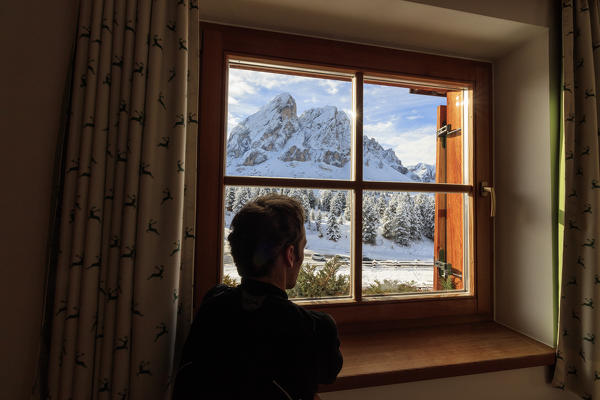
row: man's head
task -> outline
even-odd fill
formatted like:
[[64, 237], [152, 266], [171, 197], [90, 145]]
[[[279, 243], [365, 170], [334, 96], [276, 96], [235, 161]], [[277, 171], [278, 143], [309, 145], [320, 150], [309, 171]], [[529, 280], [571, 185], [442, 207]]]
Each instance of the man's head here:
[[295, 284], [299, 270], [303, 260], [306, 241], [304, 229], [304, 212], [300, 203], [290, 197], [272, 194], [258, 198], [246, 204], [234, 217], [231, 224], [231, 231], [228, 237], [232, 255], [240, 276], [247, 278], [263, 278], [271, 275], [277, 263], [282, 262], [286, 270], [286, 288], [292, 288]]

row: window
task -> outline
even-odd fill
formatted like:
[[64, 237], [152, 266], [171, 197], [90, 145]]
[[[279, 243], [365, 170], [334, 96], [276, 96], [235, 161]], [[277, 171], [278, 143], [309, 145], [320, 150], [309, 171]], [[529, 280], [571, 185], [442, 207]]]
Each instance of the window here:
[[[478, 192], [478, 182], [491, 181], [489, 101], [490, 64], [301, 37], [203, 24], [204, 33], [201, 93], [201, 119], [199, 147], [199, 163], [198, 238], [196, 277], [198, 297], [223, 278], [235, 279], [235, 271], [225, 240], [231, 215], [249, 198], [275, 190], [300, 198], [307, 212], [306, 290], [291, 292], [308, 306], [328, 310], [341, 323], [381, 322], [423, 318], [449, 319], [488, 318], [491, 311], [491, 230], [488, 205]], [[429, 132], [418, 135], [398, 134], [392, 127], [396, 118], [411, 122], [409, 132], [415, 134], [418, 120], [423, 118]], [[322, 281], [335, 282], [327, 291]]]

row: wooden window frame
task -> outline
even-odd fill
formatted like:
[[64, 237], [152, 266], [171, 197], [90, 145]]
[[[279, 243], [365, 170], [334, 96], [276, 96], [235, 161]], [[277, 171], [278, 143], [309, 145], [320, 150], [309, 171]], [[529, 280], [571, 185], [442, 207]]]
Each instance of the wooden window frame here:
[[[461, 185], [449, 184], [362, 182], [359, 189], [353, 181], [320, 181], [319, 186], [343, 189], [358, 189], [355, 196], [360, 196], [363, 190], [383, 190], [440, 191], [468, 193], [470, 201], [472, 247], [470, 251], [470, 289], [466, 295], [429, 294], [425, 297], [409, 296], [363, 297], [352, 292], [353, 299], [319, 300], [302, 304], [307, 308], [328, 312], [335, 318], [341, 328], [350, 331], [364, 328], [367, 322], [369, 327], [418, 326], [491, 320], [493, 307], [492, 266], [492, 228], [489, 199], [478, 195], [478, 182], [492, 183], [491, 97], [491, 64], [482, 62], [277, 33], [201, 23], [203, 37], [200, 82], [200, 120], [198, 144], [198, 171], [197, 228], [194, 305], [196, 310], [205, 293], [221, 279], [223, 228], [222, 204], [225, 185], [248, 184], [247, 177], [224, 177], [224, 157], [227, 110], [226, 106], [228, 57], [270, 61], [280, 65], [317, 67], [332, 71], [356, 71], [356, 79], [362, 80], [364, 75], [382, 77], [401, 77], [413, 83], [435, 82], [441, 85], [456, 85], [473, 89], [469, 104], [472, 109], [471, 134], [470, 181]], [[281, 178], [253, 178], [254, 183], [261, 186], [316, 187], [313, 179]], [[353, 136], [356, 148], [362, 150], [362, 115], [356, 115], [358, 122]], [[355, 178], [362, 178], [362, 151], [357, 151]], [[358, 84], [354, 99], [362, 110], [362, 84]], [[361, 260], [362, 246], [352, 246], [354, 262]], [[361, 287], [362, 274], [353, 274], [354, 287]], [[361, 210], [358, 206], [353, 220], [362, 223]], [[360, 232], [354, 224], [353, 232]]]

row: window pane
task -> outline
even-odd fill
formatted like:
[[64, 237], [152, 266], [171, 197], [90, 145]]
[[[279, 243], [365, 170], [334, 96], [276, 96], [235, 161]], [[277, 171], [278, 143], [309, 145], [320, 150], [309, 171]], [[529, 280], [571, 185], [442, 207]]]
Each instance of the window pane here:
[[297, 198], [305, 209], [305, 229], [307, 242], [304, 254], [304, 262], [295, 288], [287, 291], [290, 298], [316, 298], [350, 296], [350, 229], [351, 207], [350, 192], [342, 190], [326, 190], [308, 189], [226, 186], [225, 192], [224, 217], [223, 270], [224, 283], [235, 285], [240, 281], [231, 253], [227, 237], [233, 216], [250, 200], [269, 193], [278, 193]]
[[235, 176], [286, 177], [318, 179], [350, 179], [351, 163], [351, 138], [352, 82], [348, 80], [337, 80], [249, 70], [229, 67], [226, 161], [226, 175]]
[[429, 91], [374, 84], [364, 84], [363, 175], [365, 180], [404, 182], [462, 183], [466, 165], [463, 161], [464, 132], [462, 128], [463, 112], [462, 91]]
[[467, 199], [465, 194], [390, 192], [365, 191], [363, 195], [363, 229], [362, 238], [363, 244], [362, 285], [363, 295], [373, 295], [407, 293], [419, 293], [461, 289], [469, 286], [462, 283], [468, 278], [463, 274], [465, 262], [466, 225], [465, 220]]

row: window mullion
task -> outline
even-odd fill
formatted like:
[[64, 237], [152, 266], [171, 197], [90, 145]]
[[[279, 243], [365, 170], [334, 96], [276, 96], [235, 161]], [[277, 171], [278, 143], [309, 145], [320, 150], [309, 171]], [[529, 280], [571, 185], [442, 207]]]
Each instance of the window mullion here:
[[352, 233], [352, 276], [353, 280], [352, 289], [352, 296], [357, 301], [362, 300], [362, 201], [363, 190], [362, 186], [363, 176], [363, 72], [356, 72], [353, 82], [353, 102], [354, 122], [353, 137], [354, 143], [353, 178], [357, 185], [354, 194], [354, 207]]

